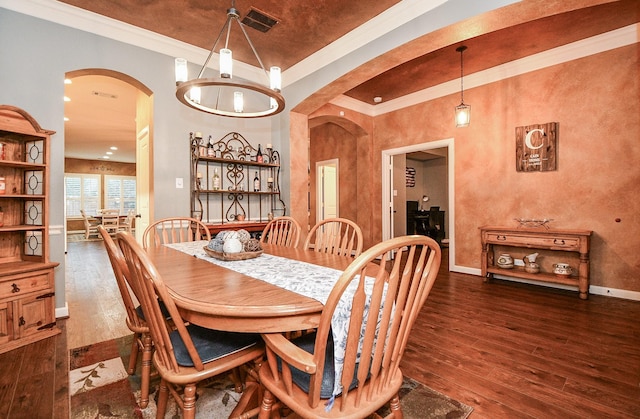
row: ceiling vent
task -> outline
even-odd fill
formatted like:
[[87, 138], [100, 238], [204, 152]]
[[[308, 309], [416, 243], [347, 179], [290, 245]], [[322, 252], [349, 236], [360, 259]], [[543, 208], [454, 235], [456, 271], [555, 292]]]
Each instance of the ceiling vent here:
[[245, 25], [253, 28], [261, 32], [265, 33], [269, 31], [274, 25], [278, 23], [278, 20], [274, 18], [269, 16], [263, 12], [256, 9], [252, 7], [245, 17], [242, 19], [241, 23]]
[[117, 95], [110, 93], [103, 92], [99, 91], [92, 91], [91, 94], [95, 96], [112, 99], [117, 99], [118, 97]]

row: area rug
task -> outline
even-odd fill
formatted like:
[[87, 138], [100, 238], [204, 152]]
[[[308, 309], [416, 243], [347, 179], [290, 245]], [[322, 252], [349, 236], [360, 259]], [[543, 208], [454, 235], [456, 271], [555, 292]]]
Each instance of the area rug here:
[[[155, 418], [157, 393], [159, 379], [158, 375], [152, 375], [149, 406], [141, 410], [137, 404], [140, 397], [140, 383], [138, 375], [129, 376], [126, 371], [133, 335], [70, 350], [70, 373], [71, 419], [126, 418], [134, 418], [138, 419]], [[405, 377], [400, 396], [405, 419], [465, 419], [470, 415], [472, 408], [430, 389], [414, 380]], [[233, 383], [225, 376], [213, 378], [198, 386], [196, 410], [196, 418], [210, 419], [227, 418], [241, 396], [233, 390]], [[171, 396], [165, 419], [170, 419], [182, 417], [178, 408]], [[384, 416], [389, 413], [386, 406], [377, 412]]]
[[69, 233], [68, 235], [67, 233], [67, 242], [70, 243], [76, 242], [95, 241], [102, 241], [102, 238], [97, 235], [95, 234], [97, 233], [92, 233], [88, 239], [86, 238], [84, 233], [78, 234], [73, 233]]

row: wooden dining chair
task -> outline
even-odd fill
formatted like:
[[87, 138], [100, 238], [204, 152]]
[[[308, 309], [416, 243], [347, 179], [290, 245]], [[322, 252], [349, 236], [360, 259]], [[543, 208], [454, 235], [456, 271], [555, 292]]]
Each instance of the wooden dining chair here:
[[139, 406], [143, 409], [147, 407], [149, 400], [149, 392], [153, 347], [151, 337], [140, 306], [135, 303], [132, 295], [132, 291], [137, 301], [138, 297], [137, 291], [134, 291], [127, 264], [120, 249], [111, 237], [109, 232], [101, 225], [96, 228], [103, 239], [126, 312], [126, 325], [134, 334], [131, 350], [128, 368], [127, 372], [131, 375], [135, 373], [137, 365], [138, 353], [142, 352], [141, 372], [140, 376], [141, 384], [141, 392]]
[[80, 212], [83, 219], [83, 222], [85, 230], [85, 240], [88, 240], [91, 234], [98, 234], [98, 224], [97, 220], [90, 220], [86, 213], [82, 208]]
[[211, 237], [209, 229], [202, 221], [188, 217], [170, 217], [158, 220], [150, 224], [144, 231], [142, 240], [143, 246], [146, 249], [152, 246], [158, 247], [164, 244], [188, 242], [192, 241], [205, 240], [210, 241]]
[[120, 217], [119, 210], [115, 209], [103, 209], [101, 212], [101, 225], [111, 234], [117, 233], [120, 228]]
[[[441, 259], [440, 248], [434, 240], [425, 236], [402, 236], [380, 243], [365, 251], [346, 268], [333, 288], [323, 309], [317, 331], [291, 340], [280, 334], [262, 334], [266, 347], [268, 363], [261, 368], [259, 374], [261, 384], [265, 389], [259, 418], [270, 418], [275, 405], [282, 403], [302, 417], [361, 418], [371, 415], [388, 402], [390, 406], [389, 418], [402, 418], [402, 412], [398, 392], [403, 381], [403, 375], [399, 367], [412, 327], [435, 281]], [[335, 370], [332, 319], [335, 315], [348, 323], [348, 328], [341, 379], [341, 391], [334, 391]], [[336, 311], [340, 300], [347, 297], [351, 305], [348, 311]]]
[[135, 216], [135, 211], [132, 209], [127, 212], [127, 216], [121, 221], [119, 226], [121, 231], [126, 231], [130, 233], [133, 233], [133, 229]]
[[263, 231], [260, 238], [261, 243], [273, 244], [282, 246], [293, 247], [297, 247], [299, 243], [301, 228], [298, 222], [291, 217], [285, 216], [277, 217], [268, 222]]
[[[208, 329], [192, 324], [185, 324], [161, 276], [142, 247], [138, 244], [133, 236], [126, 232], [119, 232], [117, 236], [119, 245], [126, 261], [134, 287], [139, 290], [142, 307], [154, 346], [153, 363], [161, 377], [157, 407], [157, 418], [164, 418], [169, 394], [173, 396], [180, 407], [185, 419], [195, 419], [196, 386], [201, 381], [232, 370], [248, 363], [261, 362], [264, 355], [264, 347], [258, 334], [228, 332]], [[168, 323], [160, 305], [160, 301], [164, 302], [166, 310], [173, 320], [173, 324]], [[257, 383], [253, 382], [247, 386], [257, 387]], [[241, 387], [236, 388], [241, 391]]]
[[361, 254], [363, 246], [363, 235], [360, 227], [354, 222], [348, 219], [342, 218], [329, 218], [321, 221], [314, 225], [307, 236], [303, 248], [306, 249], [312, 249], [317, 252], [328, 253], [339, 255], [356, 257]]

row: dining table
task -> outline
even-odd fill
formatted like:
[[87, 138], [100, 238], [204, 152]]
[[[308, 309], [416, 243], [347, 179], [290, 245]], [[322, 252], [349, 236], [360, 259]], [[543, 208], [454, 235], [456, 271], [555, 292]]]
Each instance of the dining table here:
[[[225, 261], [212, 257], [205, 251], [208, 241], [195, 241], [183, 243], [166, 244], [162, 246], [149, 248], [146, 251], [165, 284], [184, 320], [203, 327], [234, 332], [265, 333], [280, 333], [318, 328], [323, 307], [323, 303], [341, 274], [354, 259], [348, 257], [302, 249], [262, 243], [263, 254], [253, 259]], [[250, 382], [247, 386], [231, 417], [259, 409], [258, 382]], [[342, 312], [349, 313], [351, 307], [344, 307]]]
[[[257, 258], [237, 261], [222, 261], [209, 256], [203, 249], [208, 241], [195, 241], [146, 249], [147, 253], [161, 276], [184, 319], [199, 326], [235, 332], [274, 333], [312, 329], [318, 326], [323, 304], [315, 299], [255, 277], [258, 270], [269, 279], [280, 276], [285, 282], [295, 279], [289, 261], [295, 261], [335, 271], [335, 279], [354, 260], [349, 257], [262, 243], [263, 254]], [[249, 273], [237, 272], [236, 267], [243, 264]], [[311, 270], [302, 265], [298, 267], [306, 272]], [[327, 284], [328, 292], [333, 284]]]

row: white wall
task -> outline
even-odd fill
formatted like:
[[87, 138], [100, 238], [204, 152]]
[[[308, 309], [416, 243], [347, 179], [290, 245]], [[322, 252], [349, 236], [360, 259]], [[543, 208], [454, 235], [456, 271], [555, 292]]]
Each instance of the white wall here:
[[63, 211], [64, 143], [64, 83], [65, 72], [88, 68], [103, 68], [125, 73], [138, 80], [153, 91], [154, 141], [154, 196], [155, 218], [190, 214], [189, 188], [175, 189], [175, 178], [189, 179], [189, 131], [197, 131], [219, 137], [230, 131], [239, 131], [253, 143], [273, 143], [276, 148], [283, 145], [271, 137], [272, 120], [264, 119], [238, 122], [188, 109], [175, 99], [174, 58], [0, 8], [0, 103], [20, 107], [32, 115], [43, 128], [56, 131], [51, 143], [51, 169], [50, 200], [51, 260], [61, 264], [56, 270], [56, 308], [65, 308], [64, 261], [65, 238], [63, 234], [64, 215]]

